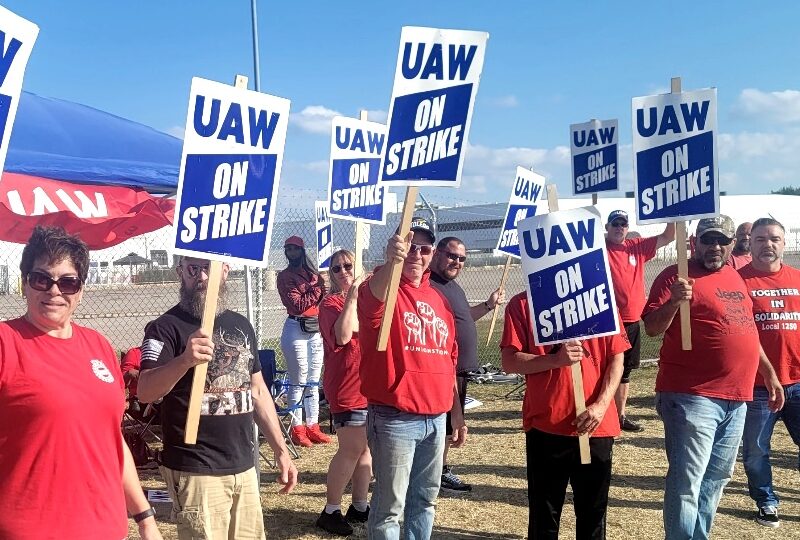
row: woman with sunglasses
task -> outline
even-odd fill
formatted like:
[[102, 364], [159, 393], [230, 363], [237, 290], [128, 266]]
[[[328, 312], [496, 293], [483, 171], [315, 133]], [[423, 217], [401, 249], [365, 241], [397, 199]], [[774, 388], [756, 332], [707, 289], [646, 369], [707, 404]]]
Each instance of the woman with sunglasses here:
[[[358, 269], [359, 276], [355, 278], [354, 254], [347, 250], [340, 250], [331, 255], [330, 293], [323, 299], [319, 315], [325, 354], [324, 389], [330, 406], [339, 446], [330, 463], [327, 476], [327, 494], [326, 505], [317, 522], [317, 526], [331, 533], [346, 536], [354, 532], [349, 522], [366, 523], [369, 511], [367, 500], [369, 484], [372, 475], [371, 458], [366, 436], [367, 400], [361, 392], [359, 374], [361, 355], [358, 337], [357, 300], [358, 286], [363, 279], [363, 273]], [[352, 477], [352, 502], [344, 517], [341, 512], [342, 494]]]
[[[288, 315], [283, 328], [280, 344], [286, 362], [290, 386], [288, 391], [289, 407], [294, 409], [292, 415], [291, 439], [295, 445], [310, 447], [315, 443], [328, 443], [331, 439], [321, 431], [319, 424], [319, 384], [323, 361], [323, 347], [318, 320], [319, 306], [325, 291], [323, 279], [307, 256], [302, 238], [292, 235], [284, 243], [285, 254], [289, 265], [277, 275], [277, 288]], [[305, 425], [303, 421], [303, 412], [305, 412]], [[306, 383], [312, 383], [306, 388]]]
[[89, 252], [85, 243], [58, 227], [36, 227], [23, 251], [20, 267], [27, 309], [23, 317], [0, 323], [0, 497], [0, 538], [28, 539], [71, 538], [94, 539], [124, 538], [128, 536], [127, 510], [137, 522], [141, 539], [161, 540], [152, 510], [142, 491], [131, 454], [123, 439], [120, 427], [125, 405], [124, 385], [116, 353], [107, 340], [97, 332], [73, 323], [72, 316], [81, 301], [89, 264]]

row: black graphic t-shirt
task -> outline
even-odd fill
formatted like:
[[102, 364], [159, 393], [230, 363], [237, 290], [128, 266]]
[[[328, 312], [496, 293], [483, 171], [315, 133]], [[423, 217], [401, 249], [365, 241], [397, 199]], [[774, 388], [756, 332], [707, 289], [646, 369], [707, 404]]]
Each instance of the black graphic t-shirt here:
[[477, 351], [478, 340], [476, 326], [471, 314], [471, 308], [464, 291], [454, 280], [448, 280], [440, 276], [436, 272], [431, 272], [430, 282], [432, 286], [440, 291], [449, 302], [456, 323], [456, 338], [458, 345], [458, 357], [457, 372], [460, 372], [477, 369], [479, 365]]
[[[225, 311], [216, 317], [212, 339], [215, 345], [214, 358], [209, 364], [202, 404], [196, 445], [184, 444], [185, 425], [194, 369], [190, 369], [163, 399], [161, 413], [164, 447], [161, 457], [162, 464], [169, 468], [186, 472], [216, 474], [237, 474], [254, 466], [253, 405], [251, 390], [251, 375], [260, 371], [254, 330], [246, 318], [231, 311]], [[166, 313], [147, 325], [142, 350], [142, 370], [160, 367], [167, 364], [183, 353], [188, 337], [200, 327], [200, 321], [176, 305]]]

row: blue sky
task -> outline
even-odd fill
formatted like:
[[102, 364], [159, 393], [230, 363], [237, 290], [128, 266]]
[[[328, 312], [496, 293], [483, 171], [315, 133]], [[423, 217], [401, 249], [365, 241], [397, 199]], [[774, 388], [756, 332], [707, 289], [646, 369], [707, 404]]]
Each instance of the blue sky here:
[[[620, 120], [620, 172], [623, 189], [632, 190], [630, 98], [667, 91], [671, 76], [682, 76], [684, 90], [717, 86], [721, 188], [731, 194], [765, 193], [785, 185], [800, 185], [800, 35], [796, 29], [800, 8], [797, 2], [704, 2], [677, 0], [670, 2], [479, 2], [475, 1], [333, 2], [266, 2], [258, 3], [262, 91], [291, 99], [292, 109], [281, 188], [316, 190], [321, 198], [327, 185], [330, 116], [337, 114], [356, 116], [360, 108], [375, 112], [371, 118], [383, 122], [388, 109], [401, 26], [410, 25], [488, 31], [490, 35], [469, 141], [462, 186], [457, 194], [442, 188], [422, 191], [434, 200], [466, 203], [507, 200], [516, 165], [532, 167], [558, 185], [561, 194], [569, 194], [569, 125], [595, 118]], [[24, 88], [37, 94], [84, 103], [177, 135], [183, 132], [191, 77], [198, 76], [229, 83], [237, 72], [253, 76], [250, 0], [97, 1], [4, 0], [2, 5], [40, 25], [40, 33], [27, 69]]]

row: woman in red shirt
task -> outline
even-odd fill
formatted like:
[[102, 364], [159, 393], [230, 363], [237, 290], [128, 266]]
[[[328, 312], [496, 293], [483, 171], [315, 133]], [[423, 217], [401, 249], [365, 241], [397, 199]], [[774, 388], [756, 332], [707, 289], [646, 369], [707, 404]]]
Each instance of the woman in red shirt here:
[[[359, 370], [361, 357], [358, 336], [357, 302], [358, 284], [363, 280], [363, 274], [355, 279], [354, 254], [346, 250], [339, 250], [331, 256], [331, 293], [324, 298], [319, 313], [325, 356], [324, 388], [330, 407], [338, 437], [339, 447], [330, 464], [327, 477], [327, 499], [325, 508], [317, 521], [317, 526], [333, 534], [350, 535], [354, 531], [348, 522], [366, 522], [369, 511], [367, 502], [368, 488], [372, 473], [371, 466], [371, 456], [367, 443], [366, 433], [367, 401], [360, 390]], [[352, 476], [352, 502], [344, 518], [341, 513], [342, 494]]]

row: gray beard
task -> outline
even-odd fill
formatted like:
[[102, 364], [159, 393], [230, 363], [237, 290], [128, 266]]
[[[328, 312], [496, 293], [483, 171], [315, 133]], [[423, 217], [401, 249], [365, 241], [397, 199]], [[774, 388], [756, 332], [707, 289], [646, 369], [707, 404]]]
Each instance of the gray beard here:
[[[189, 289], [182, 280], [180, 288], [180, 299], [179, 304], [182, 309], [197, 319], [202, 319], [206, 296], [206, 289]], [[226, 282], [222, 281], [220, 284], [215, 315], [218, 315], [227, 309], [228, 291]]]

